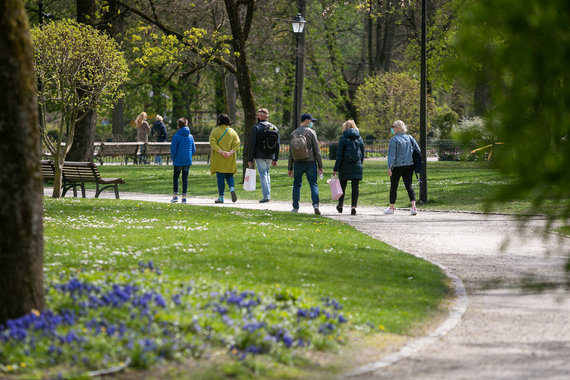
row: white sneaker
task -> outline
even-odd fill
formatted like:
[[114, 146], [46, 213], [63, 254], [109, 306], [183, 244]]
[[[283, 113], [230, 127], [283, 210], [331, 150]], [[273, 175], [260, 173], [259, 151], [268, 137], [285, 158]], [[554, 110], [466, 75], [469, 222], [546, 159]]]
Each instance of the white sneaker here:
[[410, 215], [413, 216], [417, 215], [417, 209], [416, 207], [412, 207], [410, 211]]
[[394, 210], [389, 207], [387, 208], [382, 212], [387, 215], [392, 215], [394, 214]]

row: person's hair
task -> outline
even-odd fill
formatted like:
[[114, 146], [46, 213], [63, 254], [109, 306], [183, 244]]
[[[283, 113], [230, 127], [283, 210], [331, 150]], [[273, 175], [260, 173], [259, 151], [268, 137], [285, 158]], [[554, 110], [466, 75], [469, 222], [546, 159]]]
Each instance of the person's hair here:
[[261, 113], [267, 116], [269, 116], [269, 111], [265, 108], [261, 108], [257, 110], [257, 113]]
[[355, 120], [349, 120], [342, 124], [342, 130], [343, 132], [349, 129], [354, 129], [358, 130], [358, 129], [354, 121]]
[[143, 121], [147, 119], [147, 113], [145, 112], [141, 112], [137, 117], [135, 121], [136, 127], [140, 127], [141, 126]]
[[393, 127], [396, 127], [401, 131], [405, 133], [407, 132], [407, 128], [403, 121], [399, 120], [395, 120], [393, 124]]
[[159, 121], [163, 121], [163, 117], [162, 116], [157, 114], [156, 116], [156, 120]]
[[177, 120], [177, 124], [178, 128], [181, 128], [188, 125], [188, 120], [186, 118], [182, 117]]
[[217, 116], [217, 125], [231, 125], [231, 121], [228, 115], [226, 114], [221, 114]]

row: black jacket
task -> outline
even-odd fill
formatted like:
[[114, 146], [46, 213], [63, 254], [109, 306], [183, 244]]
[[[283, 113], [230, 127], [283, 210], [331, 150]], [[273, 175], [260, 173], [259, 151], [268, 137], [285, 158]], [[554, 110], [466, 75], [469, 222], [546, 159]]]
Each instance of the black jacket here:
[[152, 133], [155, 138], [156, 142], [166, 142], [167, 140], [167, 133], [166, 128], [164, 123], [160, 121], [157, 121], [153, 124], [152, 129]]
[[[339, 141], [336, 156], [336, 160], [333, 171], [338, 172], [338, 178], [341, 180], [350, 180], [354, 179], [358, 180], [362, 180], [363, 172], [363, 163], [365, 152], [363, 140], [359, 134], [358, 130], [351, 128], [344, 131]], [[347, 162], [344, 158], [347, 143], [348, 139], [356, 141], [361, 152], [361, 160], [357, 162]]]
[[247, 153], [246, 157], [248, 162], [253, 162], [254, 158], [269, 159], [276, 161], [278, 161], [279, 155], [279, 151], [275, 154], [265, 154], [258, 149], [261, 145], [261, 136], [263, 131], [265, 127], [264, 123], [270, 124], [268, 121], [264, 120], [259, 122], [252, 128], [251, 133], [249, 137], [248, 144]]

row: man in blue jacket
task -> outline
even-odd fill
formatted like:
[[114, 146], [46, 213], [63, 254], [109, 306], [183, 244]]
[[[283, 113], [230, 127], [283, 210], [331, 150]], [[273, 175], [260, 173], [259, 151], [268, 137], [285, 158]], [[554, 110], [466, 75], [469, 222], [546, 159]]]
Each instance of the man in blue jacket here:
[[178, 189], [180, 172], [182, 175], [182, 203], [186, 203], [189, 168], [192, 164], [192, 157], [196, 150], [194, 140], [188, 127], [188, 120], [185, 118], [181, 118], [177, 120], [178, 132], [173, 136], [170, 149], [174, 168], [173, 181], [173, 197], [170, 203], [174, 203], [178, 202]]

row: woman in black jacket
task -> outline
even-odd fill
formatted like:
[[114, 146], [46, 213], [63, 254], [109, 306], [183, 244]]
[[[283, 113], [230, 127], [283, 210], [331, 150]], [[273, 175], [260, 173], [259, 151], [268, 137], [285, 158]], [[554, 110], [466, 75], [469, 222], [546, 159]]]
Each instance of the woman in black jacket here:
[[342, 129], [343, 133], [339, 141], [336, 157], [336, 160], [333, 171], [333, 177], [338, 172], [341, 186], [343, 193], [339, 200], [336, 208], [339, 213], [342, 213], [346, 187], [349, 179], [351, 182], [352, 193], [351, 198], [351, 215], [355, 215], [359, 192], [359, 181], [362, 180], [364, 153], [365, 153], [363, 140], [360, 135], [357, 126], [353, 120], [348, 120], [343, 124]]

